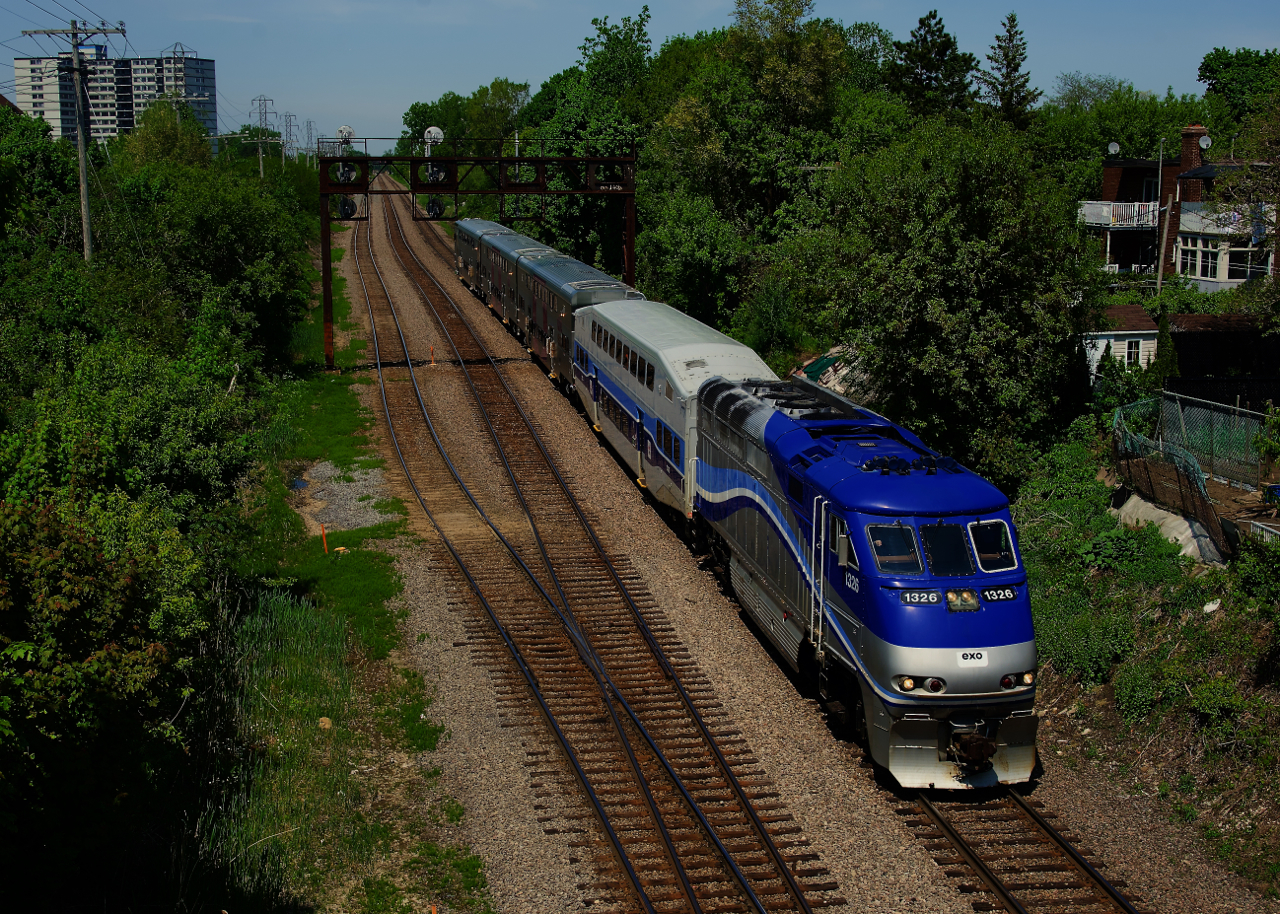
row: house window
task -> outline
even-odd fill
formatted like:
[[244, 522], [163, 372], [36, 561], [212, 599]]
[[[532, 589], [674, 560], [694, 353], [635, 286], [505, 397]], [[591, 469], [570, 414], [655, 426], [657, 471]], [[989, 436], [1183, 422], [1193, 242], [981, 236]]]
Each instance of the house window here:
[[1193, 235], [1179, 235], [1179, 274], [1187, 276], [1208, 279], [1216, 279], [1218, 275], [1218, 257], [1219, 239], [1213, 236]]
[[1126, 366], [1135, 366], [1139, 364], [1141, 344], [1139, 340], [1129, 340], [1126, 344], [1126, 355], [1125, 360]]
[[1264, 247], [1234, 247], [1230, 249], [1228, 256], [1228, 273], [1227, 278], [1231, 280], [1247, 280], [1268, 275], [1270, 271], [1271, 257], [1271, 251]]

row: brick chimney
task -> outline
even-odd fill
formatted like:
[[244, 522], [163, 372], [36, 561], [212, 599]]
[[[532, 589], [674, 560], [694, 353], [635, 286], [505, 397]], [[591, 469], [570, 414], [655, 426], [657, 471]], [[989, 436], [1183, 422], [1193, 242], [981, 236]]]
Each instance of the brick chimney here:
[[[1199, 144], [1200, 138], [1208, 134], [1207, 129], [1198, 123], [1183, 128], [1181, 132], [1181, 172], [1186, 172], [1199, 167], [1203, 164], [1203, 152]], [[1203, 198], [1203, 181], [1197, 179], [1193, 180], [1184, 180], [1180, 199], [1185, 202], [1201, 202]]]

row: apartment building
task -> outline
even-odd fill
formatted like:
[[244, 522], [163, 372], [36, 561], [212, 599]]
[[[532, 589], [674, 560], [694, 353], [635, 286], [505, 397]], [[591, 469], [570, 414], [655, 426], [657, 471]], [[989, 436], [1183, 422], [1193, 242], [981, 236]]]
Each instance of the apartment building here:
[[[179, 43], [158, 57], [110, 58], [106, 45], [85, 45], [80, 47], [81, 59], [86, 71], [84, 83], [90, 135], [101, 141], [131, 130], [142, 113], [158, 99], [180, 97], [192, 108], [201, 124], [212, 134], [217, 134], [215, 61], [199, 57]], [[64, 51], [56, 58], [14, 58], [17, 108], [50, 124], [55, 137], [74, 137], [76, 132], [75, 102], [72, 76], [68, 70], [72, 54]]]

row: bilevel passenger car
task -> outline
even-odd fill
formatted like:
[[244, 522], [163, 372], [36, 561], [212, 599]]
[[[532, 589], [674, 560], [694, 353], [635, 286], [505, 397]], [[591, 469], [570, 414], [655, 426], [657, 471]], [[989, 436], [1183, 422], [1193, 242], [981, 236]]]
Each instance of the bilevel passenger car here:
[[744, 606], [794, 669], [814, 663], [825, 692], [862, 705], [871, 754], [904, 787], [962, 788], [1027, 781], [1034, 767], [1037, 720], [1034, 707], [1037, 660], [1025, 571], [1018, 551], [1006, 498], [990, 482], [931, 450], [907, 429], [803, 379], [734, 381], [717, 378], [703, 383], [697, 395], [696, 511], [710, 528], [713, 541], [730, 554], [731, 579]]
[[703, 382], [715, 376], [744, 377], [772, 376], [769, 368], [752, 349], [667, 305], [646, 300], [623, 300], [583, 307], [576, 312], [573, 355], [574, 386], [590, 419], [653, 497], [691, 518], [694, 493], [686, 481], [692, 463], [697, 417], [696, 391]]
[[459, 277], [475, 294], [480, 295], [482, 270], [481, 249], [481, 237], [492, 234], [516, 234], [509, 229], [497, 223], [479, 219], [462, 219], [455, 223], [454, 245], [457, 262], [456, 269]]
[[574, 312], [585, 305], [622, 299], [643, 299], [643, 295], [607, 274], [525, 236], [516, 234], [496, 223], [475, 219], [457, 221], [455, 235], [458, 275], [525, 344], [561, 386], [573, 384], [571, 342]]

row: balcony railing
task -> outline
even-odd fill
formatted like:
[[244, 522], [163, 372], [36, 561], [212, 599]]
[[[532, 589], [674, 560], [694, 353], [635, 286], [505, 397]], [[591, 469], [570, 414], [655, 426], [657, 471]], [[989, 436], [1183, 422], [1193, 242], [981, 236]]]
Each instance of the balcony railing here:
[[1080, 205], [1080, 216], [1086, 225], [1113, 229], [1153, 229], [1158, 227], [1159, 204], [1155, 202], [1145, 203], [1126, 203], [1102, 201], [1082, 201]]

